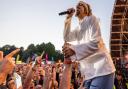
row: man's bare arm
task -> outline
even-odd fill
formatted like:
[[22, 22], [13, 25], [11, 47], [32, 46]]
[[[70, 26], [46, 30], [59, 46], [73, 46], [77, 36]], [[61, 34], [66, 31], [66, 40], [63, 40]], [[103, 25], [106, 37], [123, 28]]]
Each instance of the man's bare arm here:
[[[63, 72], [61, 81], [60, 82], [59, 89], [70, 89], [71, 75], [71, 64], [66, 63], [68, 64], [66, 64], [65, 62], [65, 68]], [[69, 59], [64, 59], [67, 60]]]

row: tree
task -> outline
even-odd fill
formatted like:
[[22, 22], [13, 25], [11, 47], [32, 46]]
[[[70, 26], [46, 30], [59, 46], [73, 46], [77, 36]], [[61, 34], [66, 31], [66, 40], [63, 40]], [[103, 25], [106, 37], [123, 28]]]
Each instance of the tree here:
[[[63, 60], [64, 59], [63, 55], [60, 50], [56, 50], [54, 45], [50, 42], [48, 43], [44, 43], [38, 44], [35, 46], [34, 44], [30, 44], [27, 48], [28, 49], [24, 50], [24, 47], [20, 47], [20, 52], [18, 53], [20, 56], [20, 60], [24, 61], [25, 63], [29, 57], [32, 58], [34, 54], [38, 54], [36, 55], [40, 56], [44, 50], [45, 53], [44, 56], [41, 58], [45, 58], [45, 55], [48, 54], [48, 60], [50, 60], [51, 61], [54, 57], [54, 61], [57, 61], [61, 59]], [[4, 56], [6, 55], [17, 48], [15, 45], [5, 45], [2, 47], [0, 47], [0, 50], [4, 52], [5, 55]], [[16, 53], [15, 57], [15, 59], [17, 55]]]

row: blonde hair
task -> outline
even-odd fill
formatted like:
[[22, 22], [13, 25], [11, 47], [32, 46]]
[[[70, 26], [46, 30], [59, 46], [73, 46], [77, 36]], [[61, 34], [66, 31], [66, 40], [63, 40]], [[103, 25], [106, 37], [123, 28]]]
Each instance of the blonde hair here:
[[92, 10], [89, 4], [86, 3], [82, 1], [79, 1], [79, 3], [81, 3], [85, 8], [87, 15], [88, 16], [92, 15]]

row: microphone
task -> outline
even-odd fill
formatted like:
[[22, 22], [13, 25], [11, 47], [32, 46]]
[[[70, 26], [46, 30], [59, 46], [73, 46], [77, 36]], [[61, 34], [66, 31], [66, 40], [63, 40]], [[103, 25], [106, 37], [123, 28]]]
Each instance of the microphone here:
[[64, 15], [69, 14], [76, 11], [74, 10], [76, 9], [72, 9], [69, 11], [70, 10], [64, 11], [59, 13], [59, 15]]

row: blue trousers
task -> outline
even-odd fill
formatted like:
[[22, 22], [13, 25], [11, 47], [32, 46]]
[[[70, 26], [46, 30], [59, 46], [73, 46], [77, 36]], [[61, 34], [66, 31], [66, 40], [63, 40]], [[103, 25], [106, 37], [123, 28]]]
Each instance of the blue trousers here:
[[114, 81], [114, 73], [113, 72], [112, 74], [101, 76], [88, 80], [84, 81], [83, 85], [85, 88], [86, 89], [113, 89]]

